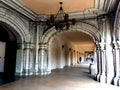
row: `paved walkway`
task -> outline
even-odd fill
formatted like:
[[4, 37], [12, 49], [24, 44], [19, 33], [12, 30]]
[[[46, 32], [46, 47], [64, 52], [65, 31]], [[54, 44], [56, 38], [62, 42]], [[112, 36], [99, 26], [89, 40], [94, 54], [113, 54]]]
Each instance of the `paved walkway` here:
[[87, 64], [83, 64], [75, 67], [69, 67], [69, 68], [67, 67], [61, 70], [60, 69], [56, 70], [54, 70], [53, 69], [52, 74], [45, 76], [33, 76], [17, 81], [13, 82], [9, 84], [6, 84], [2, 86], [0, 86], [0, 90], [82, 90], [80, 89], [85, 90], [103, 90], [101, 89], [110, 90], [120, 90], [120, 87], [115, 86], [111, 85], [104, 84], [97, 82], [93, 79], [91, 77], [88, 72], [89, 72], [88, 67], [88, 65]]

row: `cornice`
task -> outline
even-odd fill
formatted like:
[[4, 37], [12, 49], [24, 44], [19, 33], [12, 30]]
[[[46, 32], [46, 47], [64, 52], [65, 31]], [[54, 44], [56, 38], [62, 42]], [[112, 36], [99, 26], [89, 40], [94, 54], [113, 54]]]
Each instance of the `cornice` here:
[[37, 16], [38, 15], [34, 13], [34, 12], [29, 9], [18, 0], [0, 0], [1, 3], [6, 5], [10, 7], [10, 8], [15, 10], [25, 16], [31, 19], [31, 20], [35, 20]]
[[[95, 0], [95, 4], [94, 6], [96, 7], [89, 9], [85, 9], [84, 11], [80, 12], [69, 13], [70, 18], [84, 19], [87, 18], [85, 19], [90, 18], [94, 18], [100, 15], [108, 13], [111, 9], [117, 2], [117, 0]], [[45, 21], [47, 19], [47, 15], [39, 15], [33, 12], [33, 11], [26, 7], [27, 6], [20, 2], [22, 1], [19, 0], [0, 0], [2, 3], [10, 7], [18, 12], [34, 21]]]
[[117, 6], [119, 2], [119, 0], [95, 0], [95, 8], [99, 10], [101, 10], [107, 13], [109, 13], [115, 11]]

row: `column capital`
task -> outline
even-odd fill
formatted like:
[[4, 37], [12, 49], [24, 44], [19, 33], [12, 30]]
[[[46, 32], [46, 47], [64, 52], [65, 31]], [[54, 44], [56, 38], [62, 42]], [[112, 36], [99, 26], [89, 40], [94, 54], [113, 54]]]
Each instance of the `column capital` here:
[[32, 49], [36, 46], [33, 45], [35, 44], [27, 43], [22, 44], [24, 45], [24, 49]]
[[46, 43], [39, 43], [39, 49], [47, 49], [48, 48], [48, 44]]
[[120, 41], [117, 41], [117, 44], [120, 49]]
[[114, 41], [112, 42], [114, 49], [116, 49], [120, 48], [120, 41]]
[[101, 50], [105, 50], [105, 47], [106, 43], [102, 42], [101, 41], [98, 45]]

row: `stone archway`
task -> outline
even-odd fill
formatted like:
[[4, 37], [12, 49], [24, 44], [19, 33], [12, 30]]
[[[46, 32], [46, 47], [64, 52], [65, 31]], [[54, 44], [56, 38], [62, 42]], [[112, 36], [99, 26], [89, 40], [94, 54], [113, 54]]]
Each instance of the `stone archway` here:
[[15, 14], [11, 12], [6, 8], [5, 7], [3, 8], [4, 7], [0, 8], [0, 21], [5, 23], [10, 26], [15, 30], [12, 31], [14, 34], [16, 30], [17, 34], [18, 32], [21, 37], [21, 40], [24, 41], [28, 42], [30, 38], [30, 35], [27, 28], [25, 27], [25, 23], [24, 22], [20, 16], [16, 16]]
[[49, 42], [51, 39], [52, 38], [56, 35], [64, 32], [75, 31], [80, 31], [89, 35], [93, 38], [94, 41], [101, 41], [101, 33], [97, 30], [99, 29], [89, 24], [80, 22], [76, 25], [75, 26], [71, 26], [73, 27], [69, 29], [71, 30], [65, 31], [61, 32], [63, 31], [57, 31], [56, 32], [55, 27], [53, 27], [46, 32], [43, 36], [41, 42], [42, 43], [49, 43]]
[[[40, 48], [42, 49], [43, 46], [48, 52], [47, 58], [50, 59], [50, 46], [49, 46], [52, 39], [57, 35], [65, 32], [74, 31], [78, 31], [79, 33], [79, 31], [87, 34], [92, 37], [95, 43], [95, 44], [99, 44], [97, 43], [101, 41], [101, 35], [97, 28], [89, 24], [80, 22], [78, 23], [67, 31], [57, 31], [56, 32], [55, 27], [53, 27], [46, 32], [43, 36], [41, 42], [40, 46], [41, 44]], [[48, 70], [51, 71], [51, 65], [50, 67], [51, 63], [51, 60], [48, 60], [48, 64], [47, 67], [48, 65]]]
[[19, 73], [17, 74], [19, 74], [23, 72], [23, 57], [24, 59], [23, 55], [24, 53], [23, 49], [27, 47], [26, 44], [27, 46], [26, 42], [29, 42], [31, 37], [29, 33], [27, 28], [25, 26], [23, 21], [20, 17], [20, 16], [13, 15], [15, 14], [11, 12], [6, 8], [0, 8], [0, 24], [10, 31], [13, 35], [15, 35], [17, 43], [17, 47], [16, 60], [16, 72], [15, 74]]

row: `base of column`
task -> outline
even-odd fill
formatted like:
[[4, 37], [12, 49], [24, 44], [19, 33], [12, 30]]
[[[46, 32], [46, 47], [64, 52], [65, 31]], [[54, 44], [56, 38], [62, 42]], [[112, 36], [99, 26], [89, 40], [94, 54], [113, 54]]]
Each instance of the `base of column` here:
[[120, 86], [120, 81], [119, 77], [115, 77], [113, 80], [114, 85], [116, 86]]
[[99, 79], [101, 83], [106, 83], [106, 78], [105, 73], [104, 73], [100, 75], [100, 79]]
[[106, 79], [107, 83], [106, 81], [107, 84], [111, 84], [113, 80], [113, 76], [109, 76], [109, 74]]
[[39, 75], [48, 75], [52, 72], [45, 69], [39, 69], [38, 74]]
[[120, 86], [120, 77], [118, 81], [118, 86]]
[[100, 73], [98, 73], [96, 77], [96, 79], [99, 83], [100, 81]]
[[33, 75], [33, 72], [29, 69], [23, 69], [23, 73], [22, 71], [21, 76], [26, 76]]

